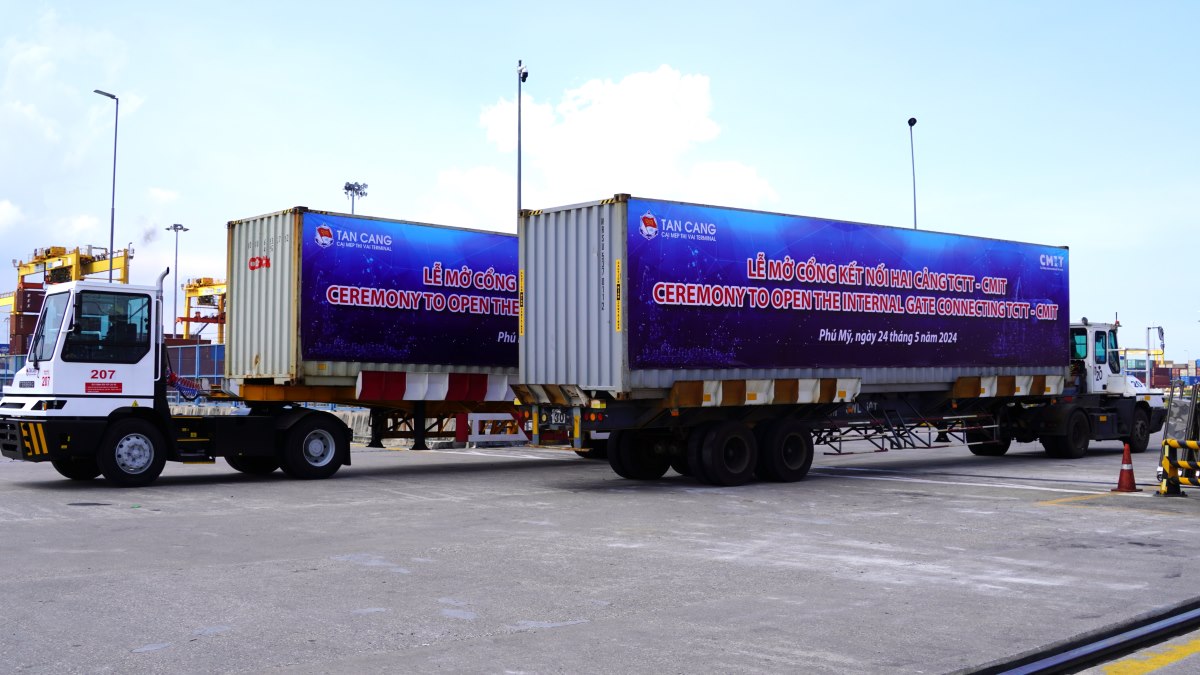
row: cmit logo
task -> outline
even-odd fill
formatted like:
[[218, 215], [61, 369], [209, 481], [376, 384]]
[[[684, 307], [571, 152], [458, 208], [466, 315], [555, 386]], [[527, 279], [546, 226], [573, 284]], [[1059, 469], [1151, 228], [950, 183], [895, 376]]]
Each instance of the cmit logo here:
[[316, 227], [315, 242], [322, 248], [328, 248], [334, 243], [334, 236], [332, 228], [329, 226], [323, 224]]
[[1065, 266], [1065, 256], [1057, 255], [1052, 255], [1042, 254], [1039, 259], [1040, 265], [1043, 270], [1062, 270]]
[[656, 218], [649, 210], [641, 216], [641, 224], [639, 228], [639, 232], [646, 240], [652, 240], [656, 238], [658, 234], [658, 223]]

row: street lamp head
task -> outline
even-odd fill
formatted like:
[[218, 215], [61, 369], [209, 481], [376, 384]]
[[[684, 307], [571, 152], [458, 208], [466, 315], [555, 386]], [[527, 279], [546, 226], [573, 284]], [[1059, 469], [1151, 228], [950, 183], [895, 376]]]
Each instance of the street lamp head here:
[[910, 128], [915, 126], [916, 122], [917, 124], [917, 120], [914, 116], [914, 118], [909, 118], [908, 121], [908, 125]]
[[185, 232], [190, 230], [183, 225], [177, 223], [164, 229], [168, 231], [179, 232]]
[[118, 100], [118, 97], [110, 93], [97, 89], [93, 92], [106, 97], [107, 97], [113, 100]]

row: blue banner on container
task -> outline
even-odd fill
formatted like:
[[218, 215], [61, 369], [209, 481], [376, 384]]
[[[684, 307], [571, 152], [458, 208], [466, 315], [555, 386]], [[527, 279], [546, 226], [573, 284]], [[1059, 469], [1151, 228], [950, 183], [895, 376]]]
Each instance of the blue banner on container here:
[[304, 214], [301, 281], [301, 353], [305, 360], [430, 364], [516, 368], [518, 360], [517, 339], [517, 237], [510, 235], [308, 212]]
[[1065, 366], [1068, 362], [1068, 251], [1064, 248], [828, 220], [631, 198], [627, 239], [630, 368], [637, 369], [698, 368], [772, 368], [982, 366]]

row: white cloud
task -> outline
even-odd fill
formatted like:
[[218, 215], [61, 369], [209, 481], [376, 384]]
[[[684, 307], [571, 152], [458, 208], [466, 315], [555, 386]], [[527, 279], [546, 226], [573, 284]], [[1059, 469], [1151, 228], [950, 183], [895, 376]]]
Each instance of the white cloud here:
[[[633, 73], [620, 80], [593, 80], [564, 93], [558, 103], [537, 102], [531, 95], [522, 96], [523, 207], [545, 207], [599, 199], [620, 192], [667, 199], [761, 207], [778, 199], [776, 192], [753, 166], [704, 154], [700, 146], [718, 137], [721, 128], [711, 116], [712, 102], [708, 76], [681, 73], [665, 65], [652, 72]], [[515, 168], [477, 167], [442, 171], [429, 210], [444, 221], [447, 216], [475, 212], [471, 225], [511, 231], [515, 208]], [[487, 138], [501, 153], [516, 152], [516, 100], [503, 100], [482, 110], [480, 121]], [[499, 228], [482, 223], [503, 223]]]
[[170, 203], [178, 199], [179, 195], [177, 191], [162, 188], [152, 187], [148, 189], [149, 198], [153, 201], [162, 204]]
[[[54, 229], [59, 235], [62, 241], [81, 241], [84, 236], [99, 232], [99, 221], [95, 216], [85, 214], [66, 217], [59, 220]], [[107, 228], [104, 229], [105, 239], [107, 241]]]
[[0, 200], [0, 231], [6, 230], [12, 227], [22, 220], [22, 212], [19, 207], [8, 200]]

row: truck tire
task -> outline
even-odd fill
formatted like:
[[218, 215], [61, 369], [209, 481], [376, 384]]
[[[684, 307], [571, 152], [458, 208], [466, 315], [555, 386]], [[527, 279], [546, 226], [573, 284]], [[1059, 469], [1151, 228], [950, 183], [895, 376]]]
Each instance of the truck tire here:
[[610, 434], [608, 459], [611, 467], [621, 477], [633, 480], [655, 480], [661, 478], [670, 466], [670, 460], [668, 456], [651, 452], [647, 446], [645, 433], [624, 430]]
[[287, 475], [294, 478], [308, 480], [329, 478], [337, 472], [342, 463], [342, 459], [348, 451], [345, 435], [336, 419], [317, 414], [303, 419], [289, 430], [285, 439], [280, 465]]
[[165, 443], [161, 434], [153, 424], [143, 419], [128, 418], [114, 422], [102, 441], [97, 457], [97, 464], [101, 472], [110, 483], [123, 487], [141, 487], [153, 483], [161, 473], [165, 465]]
[[1090, 425], [1086, 414], [1081, 410], [1075, 410], [1068, 418], [1065, 435], [1062, 439], [1061, 452], [1061, 457], [1068, 459], [1078, 459], [1085, 456], [1090, 442]]
[[711, 422], [706, 422], [692, 428], [688, 435], [685, 447], [686, 461], [690, 475], [703, 483], [713, 484], [705, 472], [701, 455], [702, 446], [705, 439], [717, 425]]
[[89, 481], [94, 479], [102, 473], [94, 457], [71, 457], [64, 459], [52, 460], [52, 464], [58, 473], [67, 478], [78, 481]]
[[242, 473], [253, 475], [269, 475], [281, 467], [278, 459], [273, 457], [262, 457], [228, 456], [224, 459], [230, 467]]
[[743, 485], [753, 479], [757, 460], [757, 443], [752, 432], [742, 422], [723, 422], [704, 437], [700, 454], [701, 464], [706, 477], [711, 484], [722, 486], [734, 486]]
[[685, 452], [679, 455], [673, 456], [670, 459], [670, 468], [680, 475], [685, 476], [692, 476], [692, 471]]
[[1011, 446], [1011, 438], [994, 438], [986, 431], [977, 430], [965, 432], [968, 448], [972, 454], [979, 456], [1003, 456]]
[[1128, 444], [1131, 453], [1144, 453], [1149, 444], [1150, 432], [1149, 416], [1146, 410], [1141, 408], [1135, 408], [1132, 416], [1130, 436], [1121, 439], [1124, 443]]
[[811, 436], [807, 428], [792, 420], [782, 420], [771, 424], [757, 437], [759, 445], [756, 475], [763, 479], [778, 482], [795, 482], [804, 478], [811, 467], [815, 455]]

